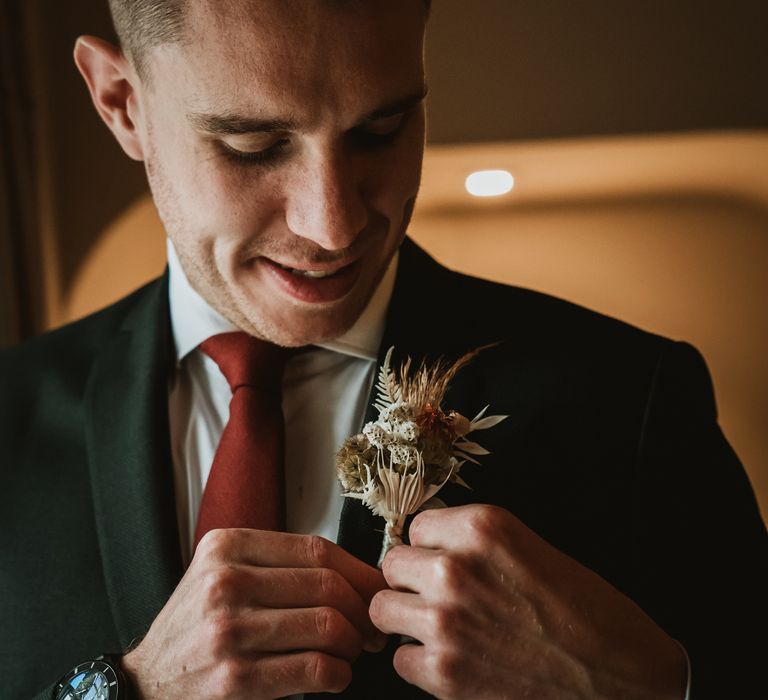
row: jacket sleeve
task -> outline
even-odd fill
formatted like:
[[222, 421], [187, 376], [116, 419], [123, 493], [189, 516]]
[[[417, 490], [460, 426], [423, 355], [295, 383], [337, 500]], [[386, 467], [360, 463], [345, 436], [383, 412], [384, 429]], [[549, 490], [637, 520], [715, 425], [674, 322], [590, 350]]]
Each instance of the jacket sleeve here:
[[52, 685], [46, 689], [36, 694], [31, 700], [51, 700], [55, 697], [53, 696], [55, 685]]
[[689, 654], [692, 672], [691, 700], [762, 695], [768, 622], [768, 537], [752, 488], [740, 462], [718, 426], [712, 383], [704, 361], [696, 349], [683, 343], [670, 343], [659, 361], [650, 392], [637, 456], [632, 505], [632, 596]]

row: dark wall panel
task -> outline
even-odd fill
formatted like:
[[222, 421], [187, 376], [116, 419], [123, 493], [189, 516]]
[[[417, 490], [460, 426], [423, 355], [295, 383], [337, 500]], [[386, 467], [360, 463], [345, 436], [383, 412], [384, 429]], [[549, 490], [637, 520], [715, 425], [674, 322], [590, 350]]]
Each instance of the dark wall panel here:
[[437, 0], [434, 4], [429, 46], [431, 140], [435, 143], [521, 139], [722, 128], [765, 128], [768, 124], [768, 40], [768, 2], [761, 0], [704, 1], [700, 0], [588, 0], [584, 3], [549, 0], [485, 0], [473, 4], [462, 0]]

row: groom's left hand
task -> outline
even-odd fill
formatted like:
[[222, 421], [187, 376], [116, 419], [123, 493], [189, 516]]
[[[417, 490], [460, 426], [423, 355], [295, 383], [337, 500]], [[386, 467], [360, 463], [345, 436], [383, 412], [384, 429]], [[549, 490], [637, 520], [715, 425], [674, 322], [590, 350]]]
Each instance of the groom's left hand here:
[[615, 589], [602, 578], [546, 543], [507, 511], [492, 506], [475, 505], [422, 512], [414, 520], [409, 531], [411, 546], [399, 546], [390, 551], [383, 563], [383, 572], [390, 589], [379, 592], [371, 601], [370, 617], [383, 632], [407, 635], [422, 643], [401, 645], [394, 657], [395, 671], [407, 681], [440, 698], [645, 698], [683, 700], [686, 680], [686, 662], [680, 647], [632, 601]]

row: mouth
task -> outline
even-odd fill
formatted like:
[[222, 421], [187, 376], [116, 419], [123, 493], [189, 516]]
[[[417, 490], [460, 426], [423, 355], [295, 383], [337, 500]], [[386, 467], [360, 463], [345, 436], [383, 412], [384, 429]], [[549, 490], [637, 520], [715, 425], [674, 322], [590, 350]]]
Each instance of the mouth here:
[[282, 269], [293, 274], [317, 279], [321, 279], [334, 276], [345, 268], [339, 268], [335, 270], [325, 270], [303, 269], [290, 267], [279, 263], [274, 263]]
[[338, 264], [313, 264], [305, 267], [283, 264], [262, 256], [257, 261], [269, 274], [278, 289], [299, 301], [311, 304], [320, 304], [338, 301], [350, 292], [360, 276], [361, 263], [359, 259], [342, 266]]

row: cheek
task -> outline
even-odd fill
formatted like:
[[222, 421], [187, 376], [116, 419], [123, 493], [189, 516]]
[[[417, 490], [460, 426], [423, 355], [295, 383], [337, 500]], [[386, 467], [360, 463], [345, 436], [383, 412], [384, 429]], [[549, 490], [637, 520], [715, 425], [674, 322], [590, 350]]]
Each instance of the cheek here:
[[241, 240], [244, 236], [256, 236], [271, 220], [280, 206], [273, 186], [247, 168], [232, 165], [219, 158], [209, 156], [198, 163], [191, 188], [194, 194], [190, 203], [196, 214], [196, 224], [218, 238]]
[[381, 157], [375, 169], [375, 179], [371, 188], [371, 200], [376, 208], [389, 211], [393, 215], [402, 211], [406, 204], [416, 196], [420, 185], [423, 151], [423, 136], [409, 131], [397, 145]]

